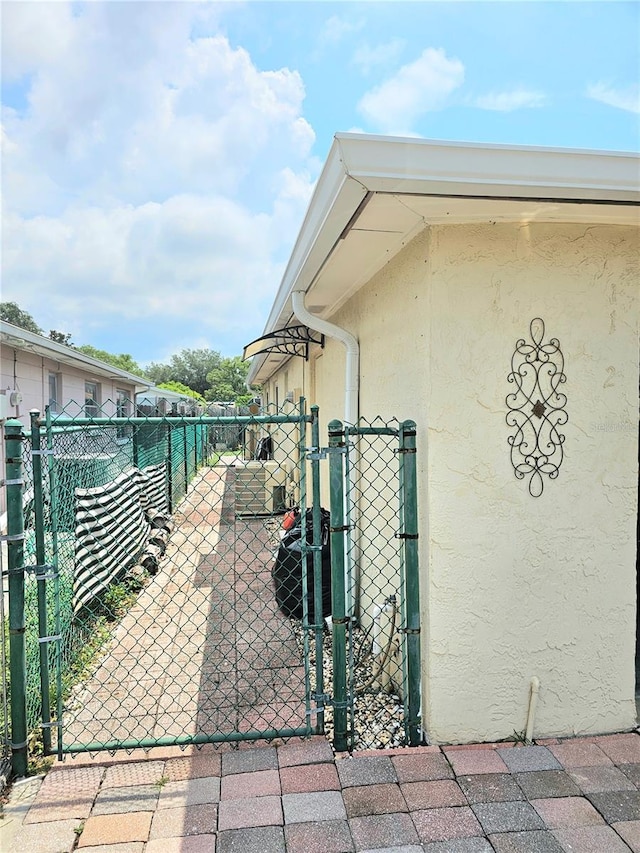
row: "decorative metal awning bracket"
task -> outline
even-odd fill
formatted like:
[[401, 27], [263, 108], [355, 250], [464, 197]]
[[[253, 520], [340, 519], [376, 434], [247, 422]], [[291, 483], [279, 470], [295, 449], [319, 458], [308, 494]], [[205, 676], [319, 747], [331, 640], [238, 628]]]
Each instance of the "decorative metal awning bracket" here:
[[243, 356], [243, 361], [261, 353], [274, 353], [283, 355], [303, 357], [307, 361], [309, 357], [309, 344], [317, 344], [324, 348], [325, 342], [325, 336], [316, 332], [303, 325], [298, 325], [279, 329], [256, 339], [244, 347]]

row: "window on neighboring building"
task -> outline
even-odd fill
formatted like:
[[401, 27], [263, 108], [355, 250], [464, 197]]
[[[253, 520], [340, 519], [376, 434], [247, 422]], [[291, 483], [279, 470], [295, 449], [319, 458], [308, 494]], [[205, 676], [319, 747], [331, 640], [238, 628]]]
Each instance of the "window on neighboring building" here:
[[117, 417], [129, 417], [131, 413], [131, 402], [128, 391], [121, 389], [116, 389], [117, 396], [116, 407], [116, 413]]
[[48, 405], [51, 413], [56, 413], [60, 411], [61, 398], [60, 387], [60, 375], [51, 371], [48, 376]]
[[[116, 389], [116, 417], [131, 417], [131, 400], [128, 391], [123, 389]], [[117, 438], [126, 438], [130, 433], [131, 428], [130, 425], [118, 425], [117, 430]]]
[[85, 384], [85, 416], [90, 417], [97, 417], [99, 413], [99, 407], [100, 401], [99, 396], [100, 388], [98, 383], [86, 381]]

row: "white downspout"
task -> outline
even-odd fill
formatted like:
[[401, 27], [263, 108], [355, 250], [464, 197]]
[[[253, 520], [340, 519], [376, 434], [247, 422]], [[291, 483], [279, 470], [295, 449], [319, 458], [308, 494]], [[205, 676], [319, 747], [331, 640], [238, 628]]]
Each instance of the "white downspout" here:
[[[305, 306], [305, 292], [295, 291], [291, 293], [293, 311], [298, 319], [312, 329], [341, 342], [346, 349], [344, 421], [347, 425], [357, 425], [359, 417], [359, 345], [357, 339], [349, 332], [310, 313]], [[352, 544], [352, 530], [357, 529], [357, 506], [352, 506], [345, 491], [345, 508], [348, 527], [347, 536], [347, 550], [345, 567], [347, 595], [347, 612], [352, 613], [357, 619], [360, 615], [360, 587], [361, 583], [359, 561], [354, 555]], [[351, 456], [352, 471], [357, 471], [358, 443], [356, 439]]]
[[359, 415], [358, 407], [359, 391], [359, 345], [357, 339], [349, 332], [337, 326], [310, 313], [305, 306], [305, 294], [301, 291], [295, 291], [291, 294], [293, 311], [298, 319], [312, 329], [341, 342], [346, 348], [344, 420], [348, 425], [356, 425]]

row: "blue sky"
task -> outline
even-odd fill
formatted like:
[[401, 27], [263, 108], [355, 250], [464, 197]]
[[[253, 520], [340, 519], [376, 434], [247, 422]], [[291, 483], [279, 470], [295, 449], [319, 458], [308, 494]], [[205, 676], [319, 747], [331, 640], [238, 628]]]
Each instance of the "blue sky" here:
[[2, 3], [3, 228], [2, 299], [18, 302], [44, 328], [71, 332], [73, 342], [130, 354], [141, 363], [165, 360], [184, 347], [209, 347], [231, 356], [260, 334], [335, 131], [354, 131], [469, 141], [637, 151], [640, 143], [640, 4], [616, 2], [264, 2], [198, 3], [132, 2], [6, 2]]

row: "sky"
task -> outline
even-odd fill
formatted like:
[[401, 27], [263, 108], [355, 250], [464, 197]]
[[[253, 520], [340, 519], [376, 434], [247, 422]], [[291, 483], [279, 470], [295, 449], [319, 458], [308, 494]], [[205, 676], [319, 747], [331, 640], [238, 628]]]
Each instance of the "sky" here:
[[633, 2], [318, 2], [153, 2], [39, 2], [3, 0], [0, 9], [2, 29], [2, 301], [16, 301], [45, 330], [67, 331], [76, 345], [89, 344], [112, 353], [130, 353], [140, 365], [166, 361], [181, 349], [206, 347], [231, 357], [262, 332], [312, 192], [336, 132], [349, 131], [461, 141], [629, 151], [640, 148], [640, 4]]

